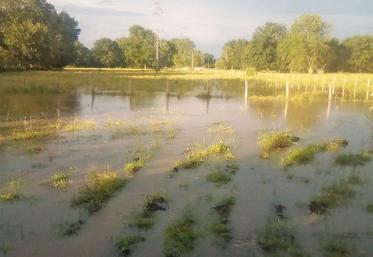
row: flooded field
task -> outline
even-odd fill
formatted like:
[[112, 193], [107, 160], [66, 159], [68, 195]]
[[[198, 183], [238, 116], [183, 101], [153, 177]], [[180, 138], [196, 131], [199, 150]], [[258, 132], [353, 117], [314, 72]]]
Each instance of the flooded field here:
[[373, 176], [371, 160], [373, 156], [373, 103], [368, 90], [350, 90], [344, 85], [336, 88], [317, 80], [311, 80], [311, 85], [290, 84], [286, 90], [285, 81], [244, 80], [230, 78], [182, 79], [175, 73], [173, 79], [123, 75], [119, 73], [59, 72], [35, 72], [25, 76], [19, 73], [0, 75], [0, 256], [29, 257], [100, 257], [135, 256], [139, 257], [218, 256], [256, 257], [265, 256], [321, 256], [330, 257], [373, 256]]

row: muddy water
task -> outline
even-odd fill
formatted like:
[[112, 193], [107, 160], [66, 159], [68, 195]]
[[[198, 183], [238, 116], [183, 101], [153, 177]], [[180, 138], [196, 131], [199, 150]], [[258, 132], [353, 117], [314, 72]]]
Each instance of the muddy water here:
[[[259, 149], [256, 143], [258, 134], [261, 130], [289, 130], [301, 138], [300, 145], [305, 145], [339, 137], [347, 139], [350, 143], [344, 152], [357, 152], [372, 148], [372, 123], [369, 103], [344, 101], [337, 97], [328, 102], [326, 94], [312, 99], [291, 100], [301, 92], [291, 92], [289, 101], [281, 100], [285, 91], [250, 82], [246, 100], [243, 81], [184, 81], [182, 91], [177, 83], [170, 82], [167, 86], [161, 81], [144, 81], [145, 87], [138, 79], [131, 89], [131, 96], [123, 95], [116, 85], [111, 88], [85, 87], [84, 83], [70, 94], [0, 93], [0, 125], [2, 134], [8, 133], [9, 128], [22, 127], [24, 119], [46, 120], [82, 118], [95, 119], [98, 128], [71, 133], [63, 132], [45, 139], [2, 143], [0, 154], [0, 189], [5, 188], [8, 181], [15, 179], [21, 181], [21, 200], [10, 203], [0, 203], [0, 256], [45, 257], [55, 256], [98, 257], [118, 256], [115, 247], [115, 242], [119, 236], [133, 231], [128, 225], [136, 213], [141, 209], [145, 195], [161, 190], [167, 192], [170, 199], [169, 207], [166, 211], [158, 212], [154, 228], [142, 233], [146, 240], [137, 247], [132, 256], [163, 256], [164, 231], [168, 224], [183, 215], [186, 208], [194, 212], [201, 230], [205, 230], [213, 214], [213, 205], [225, 196], [235, 196], [236, 202], [229, 219], [233, 232], [233, 238], [226, 249], [220, 249], [212, 235], [204, 231], [194, 250], [188, 256], [266, 256], [256, 242], [276, 204], [282, 204], [287, 207], [285, 212], [294, 229], [295, 237], [303, 249], [313, 256], [323, 256], [320, 245], [321, 238], [327, 234], [346, 233], [352, 236], [348, 239], [356, 246], [356, 256], [373, 256], [373, 215], [365, 211], [366, 204], [373, 201], [373, 182], [372, 162], [358, 168], [338, 167], [333, 162], [336, 154], [321, 154], [309, 165], [294, 167], [284, 171], [275, 160], [267, 161], [259, 159]], [[122, 173], [125, 162], [132, 159], [138, 149], [152, 143], [157, 141], [157, 147], [143, 169], [97, 213], [88, 216], [84, 211], [70, 208], [70, 200], [83, 184], [90, 168], [109, 165]], [[183, 158], [185, 148], [194, 143], [208, 143], [214, 140], [206, 129], [216, 123], [222, 123], [235, 129], [235, 133], [231, 142], [236, 156], [234, 161], [240, 168], [229, 184], [218, 187], [206, 181], [206, 175], [214, 168], [224, 167], [227, 163], [221, 160], [209, 161], [197, 169], [171, 174], [174, 162]], [[352, 173], [361, 176], [365, 182], [357, 191], [356, 197], [345, 206], [335, 209], [325, 216], [310, 215], [306, 205], [313, 196], [318, 194], [322, 187]], [[131, 134], [113, 137], [113, 131], [105, 127], [107, 119], [118, 120], [141, 127], [149, 126], [150, 122], [166, 120], [178, 130], [173, 138], [157, 134]], [[73, 184], [64, 190], [55, 190], [44, 184], [54, 172], [68, 170]], [[86, 222], [78, 233], [69, 237], [59, 236], [59, 225], [74, 221], [80, 218]], [[34, 144], [41, 148], [40, 152], [31, 154], [26, 149]], [[289, 181], [289, 174], [295, 178]]]

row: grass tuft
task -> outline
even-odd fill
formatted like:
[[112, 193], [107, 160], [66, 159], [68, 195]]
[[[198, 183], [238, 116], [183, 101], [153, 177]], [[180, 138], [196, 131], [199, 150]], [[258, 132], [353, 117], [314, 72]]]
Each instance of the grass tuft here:
[[224, 184], [228, 184], [232, 179], [230, 175], [226, 172], [220, 170], [216, 170], [207, 175], [206, 180], [209, 182], [215, 183], [214, 184], [219, 186]]
[[188, 150], [186, 154], [186, 160], [182, 161], [177, 161], [175, 164], [174, 171], [176, 171], [180, 169], [189, 169], [196, 168], [209, 159], [212, 158], [216, 157], [220, 155], [224, 156], [225, 159], [230, 160], [235, 158], [235, 157], [229, 145], [226, 144], [222, 141], [218, 142], [220, 143], [213, 144], [204, 148], [194, 149]]
[[269, 159], [271, 154], [271, 153], [285, 149], [293, 145], [296, 141], [300, 140], [299, 139], [288, 132], [265, 132], [267, 133], [263, 133], [259, 136], [258, 143], [261, 148], [261, 155], [260, 153], [261, 158], [265, 159]]
[[53, 173], [49, 181], [49, 184], [53, 187], [59, 189], [63, 189], [67, 187], [71, 184], [70, 176], [66, 173], [60, 172], [58, 172], [54, 174]]
[[182, 256], [187, 253], [192, 251], [194, 249], [196, 240], [198, 239], [198, 235], [194, 228], [196, 223], [195, 218], [191, 215], [185, 215], [185, 216], [169, 225], [166, 230], [166, 236], [164, 244], [164, 253], [165, 257], [178, 257]]
[[353, 255], [352, 252], [354, 251], [353, 247], [349, 247], [347, 240], [347, 236], [343, 234], [339, 234], [341, 235], [334, 235], [329, 238], [324, 239], [321, 243], [322, 251], [324, 252], [324, 256], [327, 257], [349, 257]]
[[336, 163], [337, 164], [341, 166], [361, 166], [370, 161], [372, 157], [370, 156], [372, 155], [367, 152], [363, 152], [365, 153], [355, 154], [342, 154], [338, 155], [335, 161]]
[[13, 202], [20, 199], [19, 188], [20, 190], [20, 182], [16, 180], [13, 180], [8, 183], [4, 192], [0, 193], [0, 202]]
[[71, 206], [75, 208], [81, 208], [86, 209], [90, 213], [97, 211], [102, 208], [105, 203], [112, 197], [114, 193], [123, 187], [126, 183], [126, 179], [120, 177], [117, 171], [113, 171], [108, 167], [101, 171], [93, 171], [88, 177], [88, 181], [78, 193], [78, 194], [74, 196], [71, 202]]
[[137, 235], [133, 235], [129, 236], [124, 236], [121, 238], [119, 240], [116, 245], [118, 250], [119, 250], [120, 256], [129, 256], [134, 250], [137, 247], [138, 243], [145, 241], [145, 238], [141, 236]]
[[323, 152], [335, 152], [346, 146], [349, 143], [345, 140], [341, 139], [336, 139], [331, 141], [323, 143], [310, 145], [304, 148], [293, 148], [289, 150], [281, 160], [281, 164], [286, 167], [292, 166], [296, 164], [301, 165], [307, 164], [311, 162], [314, 158], [316, 154]]

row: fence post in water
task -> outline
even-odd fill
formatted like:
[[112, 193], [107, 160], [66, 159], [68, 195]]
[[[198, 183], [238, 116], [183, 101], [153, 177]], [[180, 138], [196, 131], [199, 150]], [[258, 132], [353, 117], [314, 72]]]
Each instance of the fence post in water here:
[[248, 82], [249, 81], [245, 80], [245, 99], [249, 98], [248, 97]]
[[334, 97], [335, 93], [335, 88], [336, 82], [336, 78], [334, 75], [333, 82], [333, 87], [332, 94]]
[[322, 86], [322, 92], [324, 92], [325, 82], [325, 75], [323, 75]]
[[328, 101], [330, 102], [332, 98], [332, 87], [329, 83], [329, 90]]
[[342, 98], [344, 98], [345, 94], [345, 87], [346, 81], [346, 77], [344, 77], [343, 83], [342, 94]]
[[132, 95], [132, 82], [130, 78], [129, 77], [128, 84], [128, 95]]
[[287, 82], [286, 85], [286, 100], [290, 99], [289, 98], [289, 82]]
[[368, 79], [367, 85], [366, 100], [367, 102], [369, 100], [369, 96], [370, 92], [369, 93], [370, 87], [370, 79]]
[[169, 80], [166, 80], [166, 87], [167, 97], [169, 94]]
[[357, 81], [357, 77], [355, 77], [354, 86], [353, 97], [353, 101], [357, 100], [356, 99], [356, 95]]

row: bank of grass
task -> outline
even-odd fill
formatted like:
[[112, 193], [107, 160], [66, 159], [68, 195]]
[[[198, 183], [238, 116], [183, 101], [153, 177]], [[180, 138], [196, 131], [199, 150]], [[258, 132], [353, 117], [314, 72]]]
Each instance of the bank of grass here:
[[18, 200], [21, 198], [20, 191], [21, 184], [20, 181], [16, 180], [10, 180], [12, 181], [8, 182], [4, 189], [0, 193], [0, 202], [13, 202]]
[[314, 160], [315, 155], [322, 152], [336, 152], [347, 145], [349, 141], [342, 139], [336, 139], [330, 141], [318, 144], [313, 144], [303, 148], [295, 147], [297, 148], [292, 148], [282, 157], [281, 161], [281, 165], [285, 167], [296, 165], [302, 165], [307, 164]]
[[82, 208], [86, 210], [90, 213], [100, 210], [107, 201], [119, 190], [124, 187], [127, 181], [126, 179], [121, 177], [118, 172], [113, 170], [109, 167], [104, 167], [106, 168], [100, 170], [96, 169], [92, 170], [90, 174], [87, 179], [86, 183], [72, 199], [71, 202], [71, 206], [74, 208]]
[[362, 179], [358, 176], [354, 174], [342, 179], [336, 183], [327, 186], [323, 188], [321, 193], [311, 199], [309, 206], [310, 211], [317, 214], [321, 215], [328, 211], [329, 209], [333, 209], [343, 205], [347, 203], [354, 197], [356, 193], [355, 191], [355, 187], [363, 184]]
[[372, 153], [370, 152], [362, 152], [364, 153], [352, 154], [342, 154], [338, 155], [335, 161], [335, 163], [341, 166], [362, 166], [366, 164], [367, 162], [371, 161], [372, 157]]
[[196, 168], [202, 164], [210, 158], [214, 158], [219, 156], [223, 156], [225, 160], [230, 160], [235, 158], [230, 146], [222, 141], [205, 147], [199, 146], [194, 149], [188, 150], [185, 156], [185, 160], [176, 162], [174, 167], [174, 171], [178, 171], [180, 169], [191, 169]]
[[149, 229], [155, 224], [155, 213], [158, 211], [165, 211], [167, 207], [168, 203], [168, 198], [166, 193], [161, 191], [162, 192], [157, 192], [146, 196], [142, 210], [135, 218], [135, 225], [140, 229], [148, 230]]
[[165, 232], [164, 253], [165, 257], [180, 257], [185, 255], [193, 250], [196, 242], [199, 236], [196, 230], [196, 220], [194, 216], [190, 213], [186, 213], [183, 217], [173, 222], [167, 227]]
[[274, 217], [269, 217], [266, 223], [264, 231], [259, 235], [257, 242], [264, 252], [266, 256], [270, 256], [293, 257], [308, 257], [309, 255], [303, 252], [299, 245], [296, 241], [292, 227], [287, 219], [282, 219], [276, 216], [272, 216]]
[[264, 132], [266, 133], [261, 133], [258, 139], [258, 143], [261, 148], [261, 155], [260, 153], [261, 158], [268, 159], [270, 158], [271, 153], [285, 149], [291, 147], [295, 142], [299, 140], [300, 139], [287, 132]]

